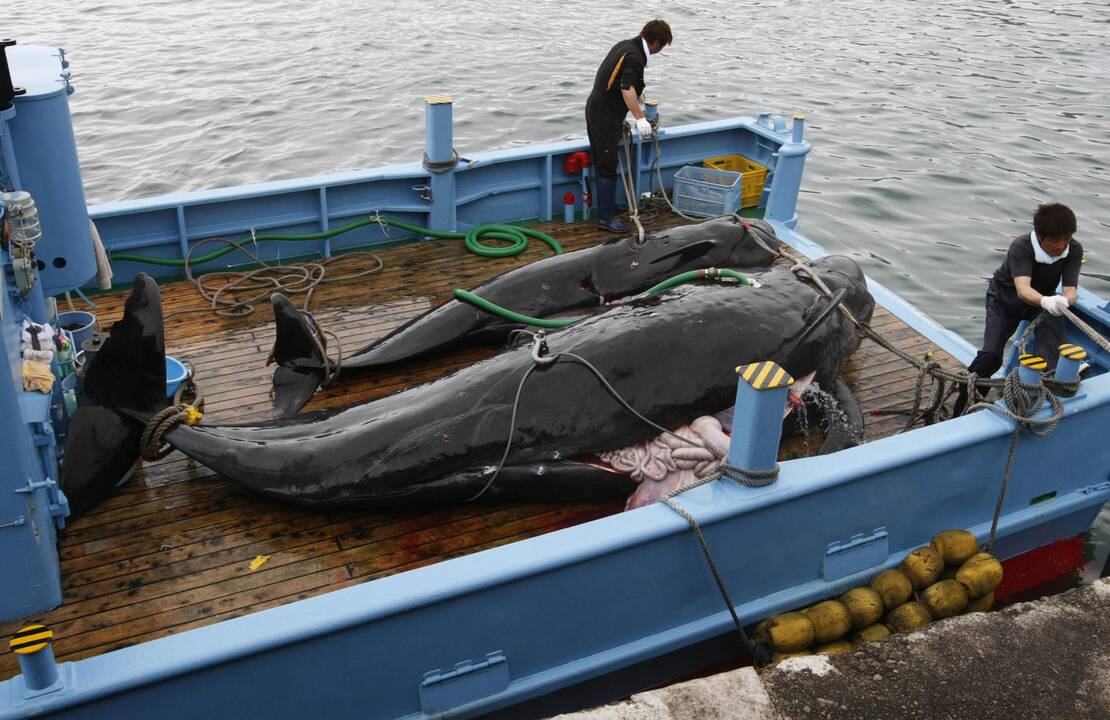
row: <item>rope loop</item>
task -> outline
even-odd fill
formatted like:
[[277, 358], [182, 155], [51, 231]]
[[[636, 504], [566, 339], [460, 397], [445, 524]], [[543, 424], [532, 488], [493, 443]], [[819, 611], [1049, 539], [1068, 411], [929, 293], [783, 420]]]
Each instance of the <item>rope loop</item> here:
[[717, 477], [726, 477], [742, 485], [749, 487], [765, 487], [773, 484], [779, 475], [779, 468], [777, 464], [771, 469], [760, 471], [750, 470], [730, 463], [726, 461], [721, 461], [718, 466]]
[[456, 149], [452, 148], [452, 159], [445, 161], [431, 161], [426, 152], [423, 156], [422, 166], [429, 172], [435, 174], [445, 174], [451, 172], [459, 163], [460, 157]]
[[153, 416], [148, 422], [142, 433], [140, 441], [140, 454], [143, 459], [149, 461], [161, 459], [170, 454], [174, 448], [166, 443], [164, 439], [165, 434], [181, 423], [193, 426], [199, 423], [203, 417], [202, 413], [192, 406], [182, 403], [164, 408]]

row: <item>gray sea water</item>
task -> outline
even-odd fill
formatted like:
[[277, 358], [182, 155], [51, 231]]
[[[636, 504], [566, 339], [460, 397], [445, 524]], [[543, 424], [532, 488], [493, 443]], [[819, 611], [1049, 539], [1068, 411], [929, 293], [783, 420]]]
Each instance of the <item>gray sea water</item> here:
[[[1080, 284], [1110, 299], [1110, 5], [1103, 0], [933, 0], [766, 0], [760, 3], [719, 0], [662, 0], [645, 4], [598, 4], [574, 0], [521, 3], [498, 0], [419, 1], [171, 0], [6, 0], [0, 34], [25, 43], [66, 47], [77, 92], [71, 99], [88, 199], [95, 202], [309, 175], [419, 159], [423, 150], [423, 96], [448, 93], [455, 98], [455, 144], [462, 153], [584, 136], [583, 106], [598, 62], [615, 40], [634, 36], [647, 18], [666, 18], [676, 39], [646, 70], [647, 95], [659, 100], [664, 123], [682, 123], [767, 111], [807, 114], [811, 152], [799, 207], [803, 232], [833, 251], [851, 255], [874, 277], [977, 345], [980, 338], [984, 285], [1014, 235], [1027, 231], [1037, 203], [1057, 199], [1075, 209], [1088, 258]], [[1110, 534], [1110, 513], [1104, 512], [1100, 525]]]

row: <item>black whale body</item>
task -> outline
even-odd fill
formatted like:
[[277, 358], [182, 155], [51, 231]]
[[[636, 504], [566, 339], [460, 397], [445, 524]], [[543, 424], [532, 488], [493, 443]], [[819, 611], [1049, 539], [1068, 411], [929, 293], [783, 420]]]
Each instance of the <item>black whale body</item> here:
[[[679, 273], [709, 267], [753, 269], [770, 267], [780, 245], [769, 223], [729, 216], [646, 234], [643, 244], [634, 235], [620, 238], [589, 248], [541, 259], [488, 280], [472, 289], [476, 295], [515, 312], [538, 318], [598, 308], [602, 303], [631, 296]], [[518, 326], [453, 298], [342, 359], [343, 370], [383, 366], [453, 347], [504, 341], [510, 330]], [[275, 300], [276, 336], [273, 356], [276, 362], [274, 404], [277, 417], [300, 410], [323, 378], [323, 362], [306, 322], [292, 304], [281, 298]]]
[[[530, 346], [504, 352], [432, 382], [342, 410], [284, 418], [250, 426], [178, 426], [165, 436], [169, 443], [219, 473], [255, 491], [284, 500], [313, 505], [427, 505], [466, 500], [484, 487], [504, 450], [515, 395], [523, 374], [533, 365]], [[548, 335], [551, 353], [574, 353], [591, 362], [633, 407], [664, 427], [677, 427], [700, 414], [722, 411], [734, 402], [737, 364], [774, 358], [797, 378], [813, 371], [823, 388], [838, 386], [844, 362], [859, 343], [852, 327], [840, 313], [828, 312], [829, 300], [813, 285], [783, 266], [756, 275], [761, 287], [683, 286], [655, 298], [637, 300]], [[549, 366], [535, 368], [523, 389], [505, 471], [488, 491], [490, 497], [562, 498], [628, 490], [621, 482], [598, 480], [601, 474], [571, 460], [651, 438], [657, 432], [627, 412], [583, 365], [562, 357]], [[869, 321], [874, 305], [859, 267], [848, 258], [831, 256], [812, 263], [812, 267], [858, 319]]]

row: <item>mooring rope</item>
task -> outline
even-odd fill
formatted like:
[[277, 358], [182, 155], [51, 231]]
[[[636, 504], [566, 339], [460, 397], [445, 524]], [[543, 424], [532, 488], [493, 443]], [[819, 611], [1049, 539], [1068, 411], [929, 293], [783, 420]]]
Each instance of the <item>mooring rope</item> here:
[[[1027, 429], [1033, 437], [1044, 437], [1054, 431], [1063, 415], [1063, 404], [1057, 395], [1046, 387], [1046, 383], [1026, 384], [1020, 380], [1019, 369], [1015, 368], [1005, 379], [1003, 398], [1005, 406], [984, 402], [973, 405], [967, 412], [989, 410], [1014, 420], [1015, 425], [1011, 437], [1007, 460], [1000, 486], [988, 541], [984, 550], [989, 552], [994, 542], [1004, 500], [1016, 455], [1017, 444], [1023, 429]], [[1051, 416], [1044, 418], [1034, 418], [1047, 401], [1052, 409]], [[1078, 386], [1078, 381], [1062, 384]]]
[[175, 448], [165, 443], [164, 435], [181, 423], [192, 426], [198, 424], [204, 415], [191, 405], [182, 403], [167, 407], [158, 412], [147, 422], [140, 439], [140, 456], [145, 460], [151, 461], [161, 459], [167, 456]]

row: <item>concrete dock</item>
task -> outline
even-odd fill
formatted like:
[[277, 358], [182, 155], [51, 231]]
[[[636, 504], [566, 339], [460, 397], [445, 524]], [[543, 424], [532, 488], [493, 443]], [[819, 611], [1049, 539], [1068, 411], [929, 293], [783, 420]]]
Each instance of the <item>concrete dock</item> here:
[[863, 645], [851, 653], [833, 656], [806, 656], [786, 661], [760, 671], [744, 668], [635, 695], [627, 701], [559, 717], [607, 720], [887, 720], [1002, 720], [1025, 719], [1107, 720], [1110, 716], [1110, 577], [1066, 593], [992, 612], [964, 615], [936, 623], [922, 630]]

